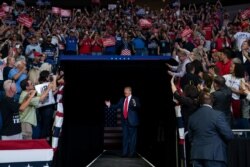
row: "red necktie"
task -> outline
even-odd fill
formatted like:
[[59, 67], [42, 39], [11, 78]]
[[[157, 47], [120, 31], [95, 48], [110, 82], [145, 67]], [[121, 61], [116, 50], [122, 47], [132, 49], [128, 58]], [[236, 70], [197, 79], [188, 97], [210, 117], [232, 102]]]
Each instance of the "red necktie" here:
[[128, 115], [128, 97], [126, 97], [124, 104], [124, 109], [123, 114], [125, 119], [127, 119]]

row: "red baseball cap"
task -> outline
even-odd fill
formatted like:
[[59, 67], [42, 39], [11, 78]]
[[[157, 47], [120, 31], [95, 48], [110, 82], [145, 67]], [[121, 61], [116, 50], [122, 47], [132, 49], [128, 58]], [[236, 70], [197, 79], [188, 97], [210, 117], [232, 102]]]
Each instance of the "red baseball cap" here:
[[36, 52], [32, 53], [34, 54], [34, 57], [39, 57], [43, 55], [39, 52], [34, 51]]

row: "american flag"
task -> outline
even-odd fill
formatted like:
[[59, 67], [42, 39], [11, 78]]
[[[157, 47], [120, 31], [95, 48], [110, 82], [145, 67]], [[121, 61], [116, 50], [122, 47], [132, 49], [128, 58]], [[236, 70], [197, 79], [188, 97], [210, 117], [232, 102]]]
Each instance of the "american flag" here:
[[247, 9], [241, 12], [241, 17], [242, 19], [246, 19], [250, 18], [250, 8]]
[[128, 49], [124, 49], [121, 51], [121, 55], [126, 56], [131, 56], [131, 51]]
[[121, 112], [117, 112], [117, 111], [111, 108], [106, 108], [105, 111], [105, 119], [104, 136], [104, 148], [107, 149], [112, 149], [120, 147], [122, 142], [122, 135], [121, 118]]
[[103, 45], [104, 47], [113, 46], [116, 44], [115, 39], [114, 37], [110, 37], [108, 38], [104, 38], [102, 39], [103, 43]]
[[24, 14], [20, 14], [18, 18], [17, 19], [17, 20], [20, 24], [25, 26], [29, 28], [32, 26], [33, 22], [33, 18], [28, 16], [29, 15]]
[[56, 150], [58, 146], [58, 142], [61, 132], [61, 130], [64, 118], [64, 114], [63, 101], [62, 102], [63, 98], [63, 93], [64, 85], [61, 85], [59, 88], [57, 95], [57, 109], [54, 121], [53, 128], [52, 144], [52, 148], [55, 150]]
[[186, 28], [186, 30], [185, 28], [181, 34], [182, 37], [187, 37], [191, 35], [193, 31], [189, 28]]

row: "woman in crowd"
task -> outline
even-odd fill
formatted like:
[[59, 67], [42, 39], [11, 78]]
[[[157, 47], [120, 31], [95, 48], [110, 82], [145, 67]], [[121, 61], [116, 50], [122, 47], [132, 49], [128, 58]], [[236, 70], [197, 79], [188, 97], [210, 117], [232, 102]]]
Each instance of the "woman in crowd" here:
[[230, 67], [230, 74], [225, 75], [222, 77], [224, 77], [226, 81], [226, 85], [232, 90], [232, 99], [231, 104], [232, 108], [233, 118], [236, 120], [240, 118], [241, 116], [241, 95], [245, 94], [244, 93], [245, 86], [244, 75], [244, 69], [243, 65], [239, 63], [240, 62], [236, 60], [238, 59], [234, 59]]

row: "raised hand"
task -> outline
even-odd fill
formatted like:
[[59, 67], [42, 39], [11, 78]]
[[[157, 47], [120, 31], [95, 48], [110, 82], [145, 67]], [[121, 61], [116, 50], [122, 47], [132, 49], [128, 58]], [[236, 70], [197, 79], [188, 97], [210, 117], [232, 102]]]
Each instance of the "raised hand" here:
[[105, 104], [108, 108], [109, 106], [110, 108], [111, 104], [110, 100], [105, 100]]
[[36, 92], [36, 90], [31, 90], [29, 94], [29, 97], [32, 98], [35, 96]]

